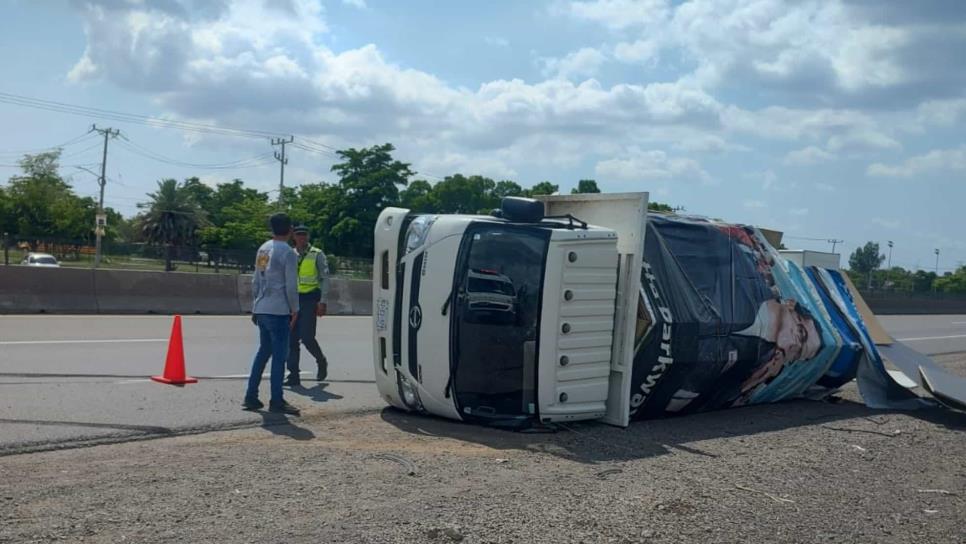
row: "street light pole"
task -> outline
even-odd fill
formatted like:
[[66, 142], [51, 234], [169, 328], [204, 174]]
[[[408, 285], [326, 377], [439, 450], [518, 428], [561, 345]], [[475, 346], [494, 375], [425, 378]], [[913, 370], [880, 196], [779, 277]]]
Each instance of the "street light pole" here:
[[[938, 281], [939, 275], [939, 263], [940, 249], [936, 248], [934, 251], [936, 256], [936, 260], [935, 271], [936, 278]], [[933, 290], [935, 293], [936, 289], [936, 282], [934, 279], [933, 286]]]
[[891, 270], [892, 251], [894, 245], [893, 241], [888, 241], [889, 252], [888, 263], [888, 269]]

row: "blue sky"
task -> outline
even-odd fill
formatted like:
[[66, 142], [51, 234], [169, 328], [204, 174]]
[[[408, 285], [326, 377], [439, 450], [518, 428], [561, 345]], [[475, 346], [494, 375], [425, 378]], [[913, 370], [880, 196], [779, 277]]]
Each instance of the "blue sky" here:
[[[547, 178], [568, 191], [580, 178], [595, 178], [605, 191], [647, 190], [655, 199], [684, 207], [691, 212], [785, 231], [789, 246], [827, 250], [826, 242], [805, 239], [843, 238], [845, 255], [864, 241], [895, 242], [893, 264], [932, 269], [940, 247], [942, 270], [966, 263], [966, 129], [966, 6], [957, 0], [915, 2], [736, 0], [574, 0], [465, 2], [348, 0], [139, 0], [55, 1], [0, 0], [1, 92], [125, 112], [287, 134], [338, 148], [393, 142], [398, 156], [426, 175], [480, 174], [530, 185]], [[278, 167], [263, 156], [273, 150], [266, 139], [203, 135], [0, 104], [0, 165], [15, 164], [18, 152], [53, 146], [83, 134], [92, 123], [119, 128], [129, 140], [111, 144], [106, 203], [129, 215], [160, 178], [198, 175], [212, 184], [238, 177], [267, 191], [277, 187]], [[96, 194], [95, 178], [77, 166], [96, 170], [101, 150], [90, 137], [66, 147], [63, 163], [79, 194]], [[332, 155], [292, 148], [285, 181], [291, 184], [331, 180]], [[235, 170], [190, 168], [147, 159], [133, 145], [188, 163], [209, 165], [260, 157]], [[0, 166], [0, 179], [16, 173], [16, 168]]]

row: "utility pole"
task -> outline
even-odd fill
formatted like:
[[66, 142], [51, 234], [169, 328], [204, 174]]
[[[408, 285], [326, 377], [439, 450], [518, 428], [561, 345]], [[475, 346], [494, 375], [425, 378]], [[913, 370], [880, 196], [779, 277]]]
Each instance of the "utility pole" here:
[[889, 248], [888, 265], [888, 269], [891, 270], [892, 250], [893, 250], [894, 242], [890, 240], [890, 241], [887, 242]]
[[844, 242], [844, 240], [834, 239], [828, 239], [827, 242], [831, 244], [832, 244], [832, 251], [830, 251], [834, 254], [835, 253], [836, 245]]
[[90, 131], [101, 133], [104, 138], [103, 152], [101, 168], [101, 173], [98, 181], [100, 190], [98, 207], [95, 227], [96, 241], [96, 246], [94, 268], [99, 268], [102, 257], [102, 238], [106, 221], [104, 214], [104, 194], [106, 182], [106, 166], [108, 143], [110, 137], [116, 137], [120, 134], [119, 130], [110, 128], [98, 129], [94, 123]]
[[284, 170], [288, 160], [286, 156], [286, 144], [292, 143], [295, 137], [290, 135], [288, 139], [282, 138], [274, 138], [270, 141], [272, 146], [280, 145], [280, 151], [274, 151], [274, 158], [280, 162], [280, 171], [279, 194], [278, 205], [281, 210], [283, 206], [284, 191]]

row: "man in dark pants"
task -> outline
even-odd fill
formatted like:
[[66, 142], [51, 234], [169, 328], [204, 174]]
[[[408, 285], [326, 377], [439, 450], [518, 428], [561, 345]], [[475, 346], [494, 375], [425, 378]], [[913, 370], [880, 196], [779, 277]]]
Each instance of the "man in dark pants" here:
[[317, 362], [317, 381], [324, 381], [327, 375], [327, 360], [316, 339], [317, 318], [325, 315], [327, 310], [327, 294], [329, 286], [329, 275], [326, 257], [322, 251], [310, 244], [308, 227], [301, 225], [294, 228], [295, 249], [298, 256], [298, 281], [299, 313], [290, 337], [289, 352], [287, 364], [289, 374], [285, 383], [289, 386], [300, 386], [300, 340]]

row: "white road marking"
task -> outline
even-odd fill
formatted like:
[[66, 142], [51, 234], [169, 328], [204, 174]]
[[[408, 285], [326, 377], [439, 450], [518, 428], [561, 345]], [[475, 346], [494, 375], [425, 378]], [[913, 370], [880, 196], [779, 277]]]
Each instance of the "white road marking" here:
[[[246, 373], [247, 374], [233, 374], [213, 376], [196, 377], [200, 380], [227, 379], [249, 378], [250, 374]], [[119, 385], [150, 382], [153, 381], [150, 379], [130, 379], [114, 382], [115, 384]], [[262, 375], [263, 379], [270, 379], [270, 373], [268, 371]], [[301, 371], [299, 375], [311, 375], [311, 371]]]
[[161, 337], [161, 339], [87, 339], [65, 340], [41, 340], [19, 341], [0, 341], [0, 345], [33, 345], [56, 344], [73, 344], [124, 343], [139, 343], [166, 342], [169, 340]]
[[950, 335], [948, 336], [920, 337], [912, 338], [899, 338], [898, 341], [917, 341], [934, 340], [949, 339], [962, 338], [966, 338], [966, 335]]

